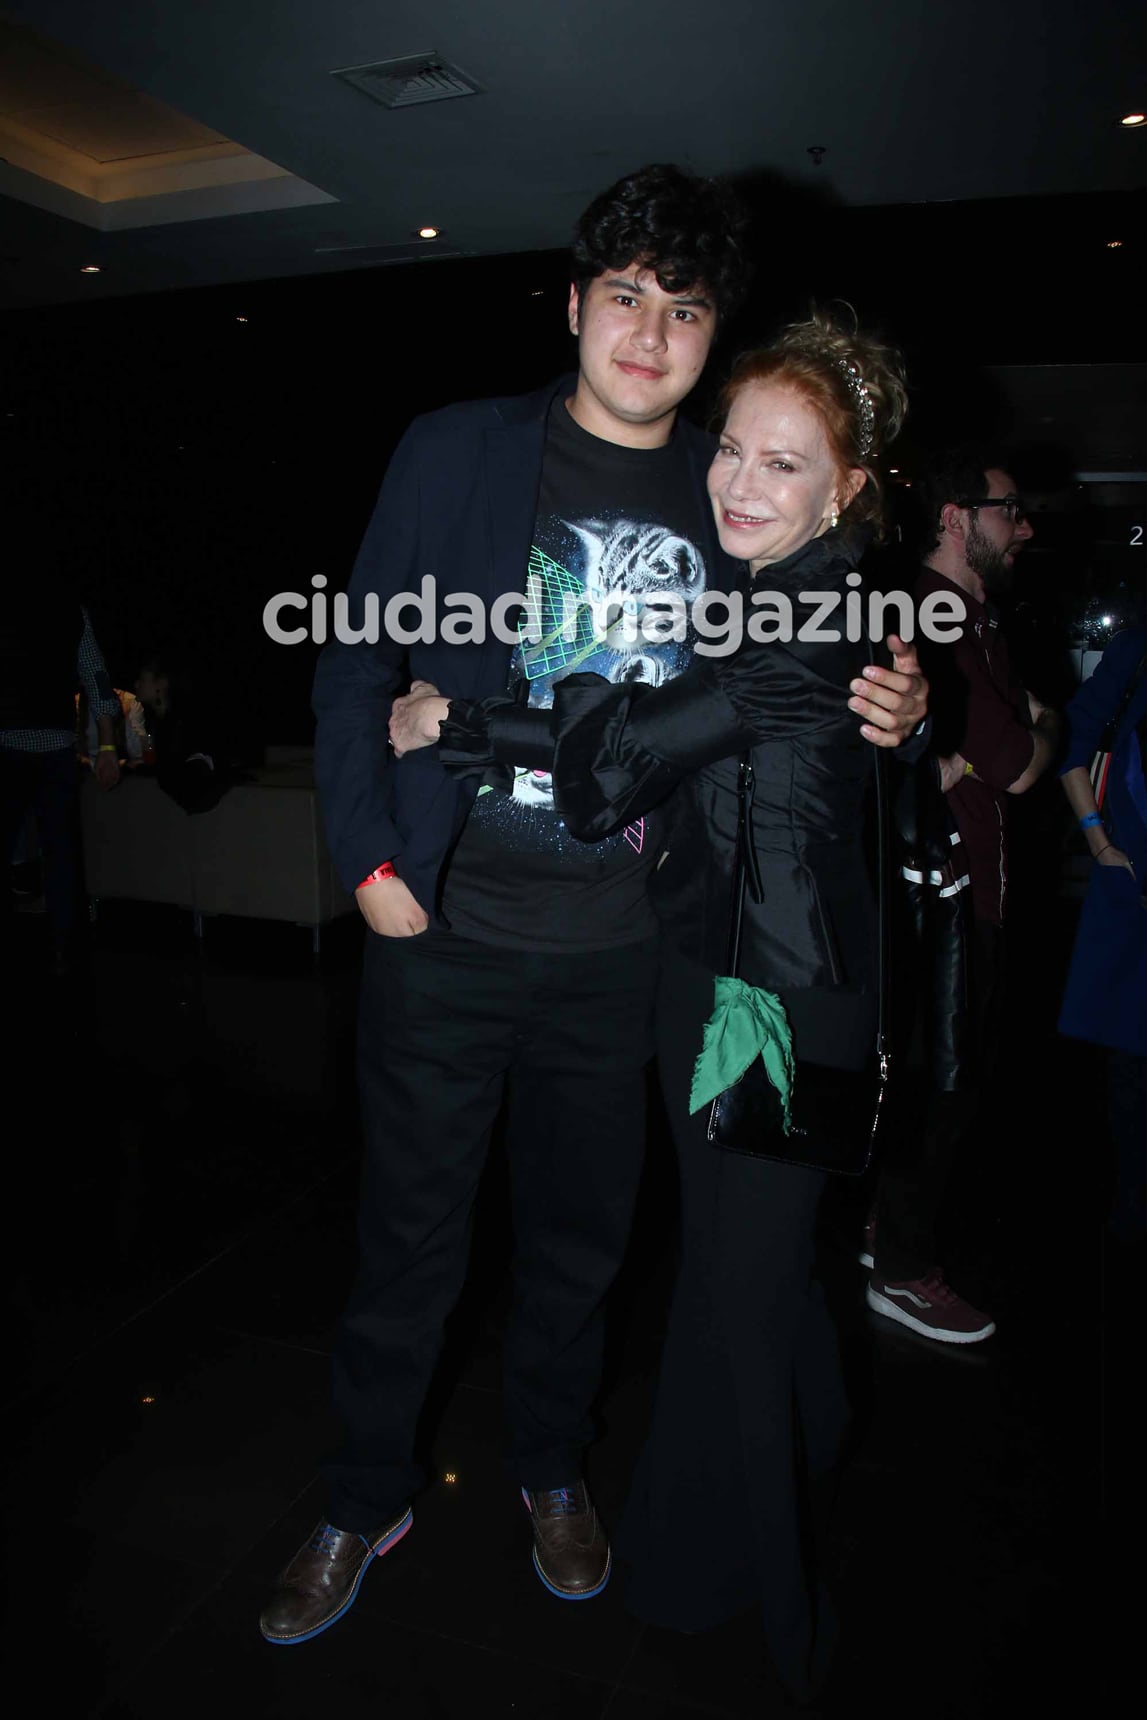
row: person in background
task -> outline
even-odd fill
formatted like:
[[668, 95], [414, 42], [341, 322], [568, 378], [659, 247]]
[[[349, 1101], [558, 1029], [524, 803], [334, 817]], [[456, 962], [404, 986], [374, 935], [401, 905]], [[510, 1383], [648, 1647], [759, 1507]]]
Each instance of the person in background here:
[[190, 674], [166, 655], [158, 654], [148, 657], [141, 666], [135, 684], [135, 694], [144, 709], [146, 725], [151, 742], [155, 774], [159, 787], [191, 815], [213, 809], [237, 777], [221, 718], [212, 701], [204, 697]]
[[[125, 689], [114, 688], [113, 693], [119, 704], [119, 712], [114, 721], [114, 739], [121, 765], [130, 769], [153, 761], [151, 739], [147, 729], [144, 707], [135, 694]], [[99, 754], [98, 721], [85, 694], [81, 692], [77, 697], [77, 727], [79, 756], [83, 764], [93, 768]]]
[[[51, 939], [50, 968], [59, 977], [71, 972], [79, 957], [82, 886], [82, 854], [79, 823], [75, 698], [81, 688], [95, 717], [97, 734], [94, 774], [102, 790], [114, 789], [120, 774], [114, 722], [120, 711], [88, 613], [63, 579], [43, 574], [10, 584], [0, 616], [0, 850], [6, 865], [27, 813], [35, 814], [42, 854], [45, 903]], [[7, 927], [11, 905], [7, 890], [0, 906]]]
[[[1147, 626], [1117, 634], [1107, 647], [1095, 671], [1079, 688], [1066, 710], [1068, 737], [1061, 772], [1062, 786], [1094, 860], [1079, 921], [1059, 1021], [1060, 1033], [1104, 1047], [1106, 1052], [1107, 1118], [1115, 1152], [1115, 1189], [1107, 1220], [1108, 1232], [1129, 1264], [1135, 1258], [1141, 1274], [1147, 1254], [1147, 778]], [[1102, 813], [1098, 808], [1089, 768], [1109, 722], [1116, 722]]]
[[917, 602], [940, 592], [964, 606], [957, 637], [946, 643], [921, 639], [920, 657], [929, 681], [933, 757], [917, 767], [936, 771], [960, 847], [962, 866], [950, 888], [970, 887], [971, 921], [964, 976], [963, 1037], [958, 1068], [954, 1063], [940, 1085], [934, 1055], [924, 1102], [911, 1114], [901, 1114], [881, 1163], [876, 1209], [869, 1216], [861, 1260], [871, 1269], [865, 1299], [876, 1312], [938, 1342], [969, 1345], [992, 1335], [995, 1322], [951, 1287], [941, 1266], [937, 1227], [948, 1179], [972, 1128], [990, 1075], [1001, 1028], [1008, 879], [1007, 815], [1009, 798], [1026, 793], [1053, 762], [1061, 726], [1056, 714], [1020, 685], [1011, 668], [997, 601], [1010, 587], [1013, 564], [1034, 533], [1012, 475], [987, 451], [966, 449], [939, 455], [919, 474], [915, 488], [928, 528], [923, 570], [915, 587]]

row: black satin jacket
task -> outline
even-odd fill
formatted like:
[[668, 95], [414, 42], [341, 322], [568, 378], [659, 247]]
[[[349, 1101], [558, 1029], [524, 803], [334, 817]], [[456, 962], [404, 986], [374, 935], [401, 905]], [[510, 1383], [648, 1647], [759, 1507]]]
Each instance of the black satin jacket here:
[[[736, 854], [738, 760], [750, 747], [755, 775], [754, 843], [764, 900], [747, 902], [739, 977], [780, 994], [788, 1007], [797, 1054], [845, 1067], [857, 1067], [870, 1050], [875, 1030], [875, 908], [865, 835], [875, 757], [848, 705], [849, 683], [874, 656], [870, 641], [792, 639], [792, 643], [744, 641], [733, 655], [700, 659], [688, 673], [657, 689], [641, 683], [613, 684], [591, 675], [570, 675], [557, 684], [550, 722], [552, 766], [540, 751], [527, 756], [535, 713], [488, 705], [483, 715], [494, 760], [552, 768], [555, 804], [576, 837], [597, 841], [667, 800], [669, 831], [651, 886], [665, 935], [686, 954], [716, 972], [725, 972]], [[795, 630], [813, 615], [801, 593], [844, 594], [864, 544], [838, 528], [761, 572], [750, 589], [775, 591], [791, 599]], [[478, 763], [452, 708], [442, 731], [445, 766]], [[844, 633], [843, 602], [822, 626]]]

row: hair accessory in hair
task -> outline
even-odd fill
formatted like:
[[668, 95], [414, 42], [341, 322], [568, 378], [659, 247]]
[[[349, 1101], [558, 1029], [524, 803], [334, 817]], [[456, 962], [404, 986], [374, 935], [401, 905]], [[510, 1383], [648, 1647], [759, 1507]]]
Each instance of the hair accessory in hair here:
[[875, 416], [870, 393], [857, 365], [851, 360], [834, 356], [832, 361], [841, 372], [855, 400], [859, 419], [859, 429], [857, 437], [857, 453], [861, 459], [866, 458], [874, 446]]

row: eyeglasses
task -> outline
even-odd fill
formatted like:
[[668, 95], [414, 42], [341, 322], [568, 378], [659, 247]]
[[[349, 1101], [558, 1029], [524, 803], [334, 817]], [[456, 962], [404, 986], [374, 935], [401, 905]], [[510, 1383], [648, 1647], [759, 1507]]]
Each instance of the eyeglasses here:
[[1013, 523], [1023, 523], [1028, 517], [1027, 509], [1019, 497], [1011, 494], [1001, 498], [989, 498], [978, 500], [965, 499], [959, 505], [972, 511], [977, 511], [989, 507], [1003, 507], [1007, 512], [1009, 520]]

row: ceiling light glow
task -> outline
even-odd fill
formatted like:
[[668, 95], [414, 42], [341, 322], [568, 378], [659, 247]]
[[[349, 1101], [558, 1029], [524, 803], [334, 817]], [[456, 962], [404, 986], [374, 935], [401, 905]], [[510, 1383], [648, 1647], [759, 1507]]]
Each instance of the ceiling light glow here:
[[1127, 128], [1138, 127], [1147, 124], [1147, 115], [1140, 113], [1132, 113], [1123, 117], [1120, 122], [1122, 126]]
[[425, 240], [429, 240], [434, 239], [440, 236], [440, 229], [432, 225], [425, 225], [418, 229], [418, 237]]
[[102, 271], [99, 265], [89, 264], [81, 266], [80, 272], [87, 274], [96, 274]]
[[1112, 249], [1121, 248], [1123, 244], [1122, 240], [1117, 239], [1106, 242], [1106, 248]]

